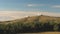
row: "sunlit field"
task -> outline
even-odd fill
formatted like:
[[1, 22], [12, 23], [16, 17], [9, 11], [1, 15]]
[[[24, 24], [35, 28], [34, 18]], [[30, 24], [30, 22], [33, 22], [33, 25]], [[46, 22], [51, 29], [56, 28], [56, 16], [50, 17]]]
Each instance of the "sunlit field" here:
[[60, 32], [42, 32], [40, 33], [18, 33], [21, 34], [60, 34]]

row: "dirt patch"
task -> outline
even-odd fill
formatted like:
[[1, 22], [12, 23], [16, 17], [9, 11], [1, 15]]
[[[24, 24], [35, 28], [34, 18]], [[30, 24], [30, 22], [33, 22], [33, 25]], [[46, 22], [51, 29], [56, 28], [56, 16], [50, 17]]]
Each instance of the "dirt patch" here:
[[42, 32], [44, 33], [40, 33], [43, 34], [60, 34], [60, 32]]

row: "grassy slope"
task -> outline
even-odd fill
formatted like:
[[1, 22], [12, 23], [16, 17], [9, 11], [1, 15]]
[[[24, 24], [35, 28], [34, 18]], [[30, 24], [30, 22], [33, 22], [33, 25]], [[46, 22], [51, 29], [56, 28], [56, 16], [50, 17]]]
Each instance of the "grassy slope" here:
[[38, 21], [44, 23], [48, 22], [49, 21], [57, 22], [60, 23], [60, 17], [56, 17], [48, 16], [40, 15], [42, 16], [35, 16], [27, 17], [19, 19], [9, 21], [5, 21], [1, 22], [0, 23], [9, 23], [14, 22], [12, 23], [19, 22], [27, 22], [32, 23], [30, 22]]
[[51, 21], [60, 22], [60, 17], [56, 17], [48, 16], [40, 15], [42, 16], [34, 16], [28, 17], [21, 19], [15, 21], [27, 22], [31, 22], [38, 21], [44, 23], [48, 22], [46, 21]]

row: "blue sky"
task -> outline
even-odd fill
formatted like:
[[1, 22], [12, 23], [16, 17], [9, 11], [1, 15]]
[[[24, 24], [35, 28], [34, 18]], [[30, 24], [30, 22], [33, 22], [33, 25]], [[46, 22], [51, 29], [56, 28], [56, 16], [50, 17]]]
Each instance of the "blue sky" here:
[[0, 10], [14, 10], [27, 11], [47, 11], [50, 12], [48, 11], [53, 12], [60, 12], [60, 0], [0, 0]]
[[28, 16], [32, 16], [44, 14], [43, 15], [53, 16], [60, 17], [60, 0], [0, 0], [0, 21], [2, 21], [9, 20], [22, 18]]

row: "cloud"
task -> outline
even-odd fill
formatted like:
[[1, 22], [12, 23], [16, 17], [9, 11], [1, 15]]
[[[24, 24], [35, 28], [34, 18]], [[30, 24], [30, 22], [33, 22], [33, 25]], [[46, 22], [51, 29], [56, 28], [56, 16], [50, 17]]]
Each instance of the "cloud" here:
[[28, 4], [26, 5], [30, 7], [35, 6], [45, 6], [45, 4]]
[[53, 5], [52, 8], [60, 8], [60, 5]]
[[60, 8], [60, 5], [56, 5], [46, 4], [27, 4], [28, 7], [32, 7], [43, 6], [47, 6], [53, 8]]
[[0, 21], [13, 20], [23, 18], [29, 16], [35, 16], [43, 14], [44, 15], [53, 16], [60, 17], [60, 13], [56, 13], [48, 12], [44, 12], [34, 11], [36, 12], [30, 11], [0, 11]]

